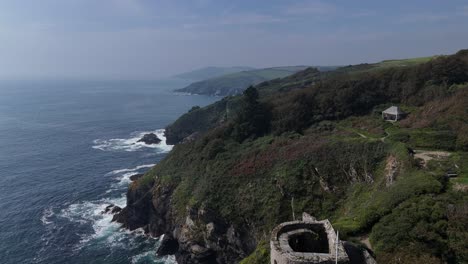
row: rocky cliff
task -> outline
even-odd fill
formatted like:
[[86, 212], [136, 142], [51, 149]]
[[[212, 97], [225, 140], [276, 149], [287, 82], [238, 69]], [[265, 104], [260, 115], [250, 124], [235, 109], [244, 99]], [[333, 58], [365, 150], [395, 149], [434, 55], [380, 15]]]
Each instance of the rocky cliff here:
[[131, 185], [127, 194], [127, 206], [120, 213], [116, 214], [113, 220], [122, 223], [124, 227], [133, 230], [141, 227], [149, 234], [153, 236], [165, 236], [161, 246], [157, 253], [161, 255], [175, 254], [178, 263], [236, 263], [250, 254], [255, 248], [256, 242], [246, 226], [240, 226], [227, 222], [210, 209], [204, 207], [198, 208], [187, 206], [185, 218], [179, 218], [175, 213], [171, 204], [171, 197], [175, 188], [166, 186], [159, 181], [149, 184], [141, 184], [136, 182]]

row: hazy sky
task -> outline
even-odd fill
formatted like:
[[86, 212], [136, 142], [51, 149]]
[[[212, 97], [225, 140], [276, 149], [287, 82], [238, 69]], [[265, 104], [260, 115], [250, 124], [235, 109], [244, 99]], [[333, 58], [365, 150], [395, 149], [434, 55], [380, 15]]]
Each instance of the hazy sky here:
[[262, 67], [286, 65], [336, 65], [378, 61], [383, 59], [422, 56], [453, 53], [462, 48], [468, 48], [468, 0], [415, 1], [407, 0], [378, 1], [322, 0], [142, 0], [0, 0], [0, 78], [97, 78], [148, 79], [158, 78], [205, 66], [247, 66]]

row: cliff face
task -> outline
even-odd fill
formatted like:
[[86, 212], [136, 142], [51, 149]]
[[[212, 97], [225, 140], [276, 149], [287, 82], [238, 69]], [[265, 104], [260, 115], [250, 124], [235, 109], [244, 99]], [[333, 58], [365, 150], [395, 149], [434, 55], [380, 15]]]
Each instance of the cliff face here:
[[179, 263], [237, 263], [255, 250], [256, 241], [245, 226], [237, 226], [225, 221], [208, 208], [196, 208], [187, 206], [185, 218], [177, 216], [174, 212], [171, 203], [174, 188], [157, 181], [153, 184], [143, 185], [134, 182], [127, 193], [127, 206], [119, 213], [115, 215], [114, 221], [122, 223], [124, 227], [132, 230], [142, 228], [149, 234], [156, 236], [166, 235], [162, 246], [163, 250], [158, 251], [158, 254], [176, 254], [176, 258]]

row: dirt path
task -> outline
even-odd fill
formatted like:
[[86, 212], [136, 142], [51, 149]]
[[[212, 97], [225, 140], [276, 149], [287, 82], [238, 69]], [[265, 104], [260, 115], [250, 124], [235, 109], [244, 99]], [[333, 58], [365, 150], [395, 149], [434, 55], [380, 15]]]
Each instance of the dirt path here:
[[417, 158], [422, 159], [424, 162], [424, 164], [427, 164], [427, 162], [433, 159], [443, 159], [448, 157], [452, 154], [451, 153], [444, 151], [431, 151], [419, 150], [415, 150], [415, 152], [414, 157]]
[[385, 142], [385, 139], [390, 136], [390, 133], [388, 131], [384, 130], [385, 134], [385, 136], [380, 138], [381, 141], [384, 142]]
[[356, 132], [357, 134], [363, 138], [368, 138], [366, 135], [362, 134], [363, 133]]

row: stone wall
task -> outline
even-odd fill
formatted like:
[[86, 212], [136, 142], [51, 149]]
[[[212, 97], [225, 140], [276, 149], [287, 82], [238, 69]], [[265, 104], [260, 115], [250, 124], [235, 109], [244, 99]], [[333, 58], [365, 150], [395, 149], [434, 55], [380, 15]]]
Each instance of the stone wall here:
[[[343, 264], [349, 263], [349, 259], [341, 241], [337, 243], [336, 233], [331, 224], [328, 220], [317, 221], [312, 217], [306, 216], [300, 221], [296, 221], [286, 222], [279, 225], [272, 231], [272, 235], [270, 243], [271, 251], [270, 259], [272, 264], [336, 264], [336, 249], [338, 253], [337, 255], [338, 263]], [[294, 243], [301, 243], [300, 239], [304, 239], [303, 241], [304, 245], [297, 245]], [[316, 243], [326, 243], [324, 246]], [[312, 242], [314, 236], [316, 240]], [[293, 250], [292, 245], [297, 251]]]

